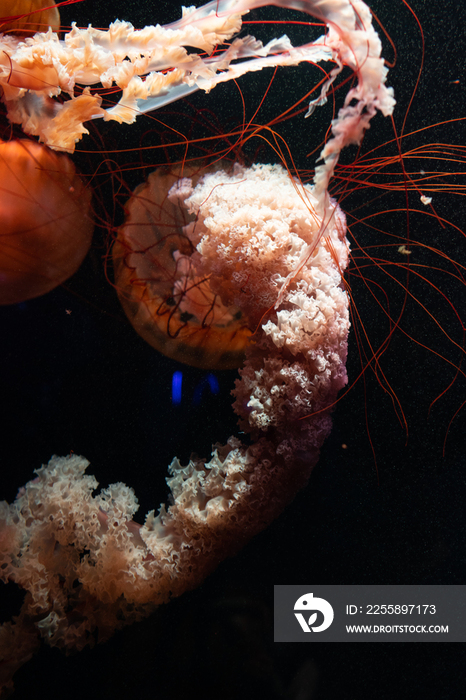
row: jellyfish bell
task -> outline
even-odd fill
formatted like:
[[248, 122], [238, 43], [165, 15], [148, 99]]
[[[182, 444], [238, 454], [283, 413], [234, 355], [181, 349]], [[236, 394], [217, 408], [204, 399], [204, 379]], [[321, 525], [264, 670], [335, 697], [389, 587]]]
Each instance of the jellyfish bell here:
[[[206, 170], [192, 166], [183, 168], [161, 168], [151, 173], [147, 181], [136, 189], [128, 204], [126, 221], [119, 231], [113, 247], [113, 257], [116, 289], [126, 315], [137, 332], [152, 346], [170, 358], [198, 368], [219, 369], [237, 368], [242, 364], [245, 350], [252, 332], [243, 313], [236, 305], [224, 305], [219, 295], [213, 291], [209, 274], [200, 273], [191, 257], [195, 249], [188, 235], [188, 230], [196, 225], [195, 216], [182, 206], [174, 189], [179, 182], [190, 180], [194, 187]], [[222, 166], [217, 164], [210, 171], [220, 170]]]
[[0, 33], [17, 34], [23, 36], [45, 31], [50, 27], [54, 32], [58, 32], [60, 27], [60, 17], [58, 9], [50, 0], [2, 0], [0, 8], [1, 16], [7, 20], [0, 20]]
[[90, 247], [94, 225], [90, 214], [91, 194], [77, 174], [74, 164], [67, 156], [59, 154], [35, 142], [21, 139], [0, 143], [0, 305], [13, 304], [42, 295], [61, 284], [77, 271]]

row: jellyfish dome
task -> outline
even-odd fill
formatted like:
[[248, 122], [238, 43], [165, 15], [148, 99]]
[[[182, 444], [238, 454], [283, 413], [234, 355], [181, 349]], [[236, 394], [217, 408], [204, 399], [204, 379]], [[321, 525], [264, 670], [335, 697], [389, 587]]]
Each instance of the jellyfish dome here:
[[[181, 173], [180, 168], [154, 170], [146, 182], [136, 189], [127, 206], [126, 222], [119, 230], [113, 249], [116, 288], [124, 310], [134, 328], [148, 343], [168, 357], [199, 368], [222, 369], [237, 368], [242, 364], [245, 349], [252, 331], [244, 315], [237, 305], [223, 305], [220, 296], [213, 291], [211, 273], [198, 271], [192, 258], [195, 248], [187, 232], [195, 227], [196, 217], [180, 204], [176, 191]], [[199, 180], [203, 169], [191, 166], [183, 168], [184, 182], [190, 176], [195, 185]], [[247, 275], [238, 272], [238, 279], [246, 279]], [[220, 171], [221, 163], [210, 170]]]
[[0, 31], [3, 33], [11, 33], [23, 35], [27, 34], [31, 35], [40, 31], [46, 31], [50, 26], [54, 32], [59, 31], [60, 23], [59, 9], [47, 0], [2, 0], [1, 7], [1, 13], [4, 18], [11, 18], [0, 25]]
[[54, 152], [39, 144], [26, 140], [0, 142], [0, 304], [13, 304], [45, 294], [68, 279], [79, 267], [90, 247], [93, 227], [90, 211], [91, 194], [77, 174], [73, 163], [68, 157]]

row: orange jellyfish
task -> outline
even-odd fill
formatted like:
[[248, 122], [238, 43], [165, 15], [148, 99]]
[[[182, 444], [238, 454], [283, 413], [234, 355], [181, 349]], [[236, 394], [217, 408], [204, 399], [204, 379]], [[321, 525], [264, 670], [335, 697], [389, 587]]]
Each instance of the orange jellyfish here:
[[[0, 31], [3, 33], [12, 33], [24, 35], [47, 31], [50, 26], [54, 32], [58, 32], [60, 25], [60, 17], [58, 9], [48, 0], [2, 0], [1, 7], [1, 15], [8, 20], [0, 24]], [[11, 16], [12, 20], [8, 21]]]
[[51, 151], [46, 147], [28, 140], [15, 140], [0, 143], [0, 304], [13, 304], [45, 294], [68, 279], [79, 267], [89, 249], [94, 225], [89, 214], [91, 195], [76, 172], [74, 164], [68, 157]]
[[[171, 201], [168, 192], [181, 175], [179, 169], [159, 169], [150, 175], [147, 182], [136, 189], [127, 207], [127, 221], [120, 229], [113, 250], [116, 286], [120, 300], [127, 316], [135, 329], [148, 343], [168, 357], [199, 368], [224, 369], [235, 368], [241, 365], [245, 347], [251, 334], [241, 311], [233, 306], [225, 306], [218, 295], [212, 292], [208, 276], [198, 276], [192, 262], [193, 246], [183, 229], [194, 219], [179, 207], [176, 201]], [[197, 181], [202, 173], [200, 168], [191, 167], [183, 169], [183, 175]]]

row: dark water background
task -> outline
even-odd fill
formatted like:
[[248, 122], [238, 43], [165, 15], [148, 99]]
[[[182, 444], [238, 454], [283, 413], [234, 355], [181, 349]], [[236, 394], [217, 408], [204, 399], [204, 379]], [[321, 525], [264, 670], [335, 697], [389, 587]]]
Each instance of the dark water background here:
[[[201, 588], [175, 601], [145, 622], [119, 633], [105, 645], [69, 658], [45, 647], [16, 677], [18, 700], [37, 694], [50, 698], [116, 698], [146, 696], [170, 698], [315, 698], [404, 697], [394, 692], [398, 681], [425, 698], [459, 698], [453, 686], [464, 678], [464, 645], [432, 644], [273, 645], [273, 583], [357, 583], [458, 584], [465, 580], [465, 536], [464, 411], [457, 416], [449, 430], [444, 456], [443, 445], [450, 421], [465, 398], [463, 380], [428, 412], [430, 404], [455, 376], [449, 366], [398, 334], [385, 354], [383, 366], [403, 406], [409, 426], [409, 441], [394, 415], [390, 399], [367, 372], [366, 394], [361, 381], [336, 407], [333, 432], [308, 485], [283, 515], [234, 559], [224, 562]], [[44, 297], [1, 310], [0, 382], [2, 401], [0, 454], [1, 498], [13, 500], [17, 491], [52, 454], [82, 453], [102, 486], [121, 480], [134, 487], [141, 504], [141, 515], [166, 500], [165, 469], [175, 454], [186, 461], [192, 451], [207, 457], [213, 442], [226, 440], [236, 429], [229, 395], [236, 373], [216, 373], [221, 390], [215, 396], [206, 389], [197, 404], [192, 398], [207, 373], [182, 367], [154, 352], [129, 326], [103, 273], [105, 230], [98, 230], [90, 256], [73, 280]], [[464, 115], [464, 4], [451, 1], [437, 3], [412, 1], [425, 33], [426, 63], [407, 125], [408, 131]], [[398, 102], [395, 118], [399, 128], [415, 83], [422, 45], [415, 21], [400, 0], [375, 0], [371, 4], [397, 46], [398, 61], [388, 76]], [[173, 21], [180, 15], [175, 2], [87, 2], [64, 9], [61, 22], [106, 26], [114, 17], [131, 20], [135, 26]], [[221, 126], [240, 121], [238, 92], [227, 83], [206, 96], [200, 93], [157, 115], [182, 131], [197, 110], [208, 109]], [[143, 118], [136, 127], [100, 124], [79, 148], [93, 150], [100, 132], [104, 148], [133, 148], [131, 159], [150, 165], [150, 157], [138, 153], [138, 143], [148, 143], [157, 124]], [[412, 236], [443, 250], [462, 264], [466, 261], [463, 238], [441, 228], [434, 218], [413, 217]], [[312, 147], [312, 130], [325, 130], [331, 115], [323, 109], [314, 121], [297, 118], [282, 128], [299, 168], [313, 166], [304, 156]], [[403, 328], [457, 364], [461, 356], [414, 305], [408, 306]], [[299, 67], [287, 78], [280, 75], [260, 120], [274, 116], [306, 89]], [[413, 291], [461, 344], [461, 328], [439, 296], [413, 282]], [[370, 332], [382, 340], [387, 331], [382, 317], [375, 314], [365, 288], [354, 280], [354, 297]], [[465, 142], [462, 122], [415, 135], [411, 143]], [[460, 197], [436, 196], [437, 212], [463, 229], [465, 208]], [[248, 106], [265, 90], [270, 76], [263, 73], [243, 77], [240, 84]], [[465, 321], [465, 290], [439, 273], [431, 278], [445, 290]], [[377, 115], [363, 147], [374, 147], [391, 137], [390, 123]], [[287, 31], [294, 42], [307, 28], [254, 26], [249, 31], [261, 39]], [[183, 400], [178, 407], [171, 403], [172, 372], [183, 369]], [[100, 201], [95, 207], [110, 221], [114, 209], [111, 190], [101, 179], [96, 198], [109, 197], [105, 215]], [[361, 371], [354, 334], [350, 340], [349, 375], [353, 381]], [[384, 217], [384, 227], [396, 233], [406, 224], [406, 216]], [[75, 159], [84, 172], [92, 172], [93, 154], [81, 153]], [[274, 9], [257, 12], [254, 17], [282, 19], [292, 15]], [[5, 620], [15, 613], [17, 603], [13, 596], [2, 605]], [[355, 227], [362, 245], [370, 245], [371, 230]], [[142, 170], [124, 177], [131, 188], [145, 177]], [[402, 298], [399, 289], [388, 287], [395, 306]], [[392, 59], [393, 51], [384, 39], [384, 55]], [[368, 436], [366, 414], [375, 453], [375, 461]], [[404, 200], [386, 198], [385, 207]], [[356, 151], [345, 154], [343, 162], [350, 162]], [[369, 214], [381, 203], [367, 204]], [[294, 692], [293, 679], [303, 694]], [[114, 156], [120, 166], [125, 157]]]

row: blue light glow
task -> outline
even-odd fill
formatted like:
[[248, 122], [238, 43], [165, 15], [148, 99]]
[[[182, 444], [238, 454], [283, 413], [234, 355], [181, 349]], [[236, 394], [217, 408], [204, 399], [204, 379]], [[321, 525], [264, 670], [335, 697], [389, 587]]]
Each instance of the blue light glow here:
[[172, 380], [172, 403], [178, 406], [181, 402], [182, 396], [182, 384], [183, 374], [180, 370], [173, 373]]

